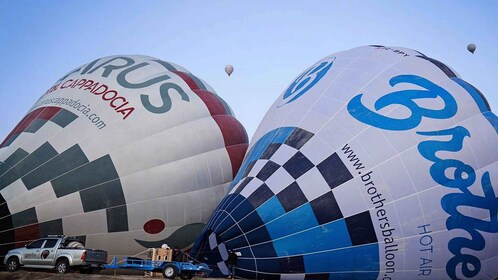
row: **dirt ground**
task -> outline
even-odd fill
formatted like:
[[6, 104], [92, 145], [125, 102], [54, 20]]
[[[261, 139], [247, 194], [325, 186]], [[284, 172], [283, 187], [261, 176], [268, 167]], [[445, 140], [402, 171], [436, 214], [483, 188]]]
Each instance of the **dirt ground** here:
[[[165, 279], [161, 276], [153, 277], [144, 277], [143, 274], [139, 275], [118, 275], [114, 276], [111, 271], [110, 274], [106, 274], [107, 270], [97, 274], [81, 274], [77, 272], [61, 275], [57, 274], [53, 271], [42, 271], [28, 270], [22, 269], [15, 272], [8, 272], [4, 270], [0, 270], [0, 280], [36, 280], [40, 279], [49, 280], [61, 280], [82, 279], [101, 280], [105, 279], [118, 280], [140, 280]], [[195, 277], [192, 279], [205, 280], [213, 280], [217, 278], [199, 278]], [[177, 277], [176, 279], [181, 279]]]

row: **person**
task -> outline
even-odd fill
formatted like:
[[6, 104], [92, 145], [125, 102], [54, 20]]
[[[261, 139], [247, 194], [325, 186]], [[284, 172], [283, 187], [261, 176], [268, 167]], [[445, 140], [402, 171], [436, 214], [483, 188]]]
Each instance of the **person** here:
[[229, 271], [229, 279], [234, 279], [235, 275], [235, 270], [238, 257], [238, 256], [233, 250], [229, 250], [228, 258], [227, 262]]
[[183, 260], [183, 251], [177, 247], [175, 247], [173, 251], [173, 260], [178, 262], [182, 262]]

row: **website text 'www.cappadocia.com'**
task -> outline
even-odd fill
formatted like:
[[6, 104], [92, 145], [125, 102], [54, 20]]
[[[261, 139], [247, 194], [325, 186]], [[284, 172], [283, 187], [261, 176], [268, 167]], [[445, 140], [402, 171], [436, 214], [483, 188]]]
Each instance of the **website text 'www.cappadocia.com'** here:
[[35, 104], [35, 108], [42, 105], [53, 105], [64, 106], [68, 107], [73, 108], [80, 113], [89, 119], [91, 123], [95, 125], [98, 129], [102, 129], [106, 127], [106, 123], [103, 121], [99, 115], [91, 112], [90, 105], [85, 105], [81, 103], [79, 99], [76, 100], [68, 98], [53, 98], [49, 99], [46, 99]]

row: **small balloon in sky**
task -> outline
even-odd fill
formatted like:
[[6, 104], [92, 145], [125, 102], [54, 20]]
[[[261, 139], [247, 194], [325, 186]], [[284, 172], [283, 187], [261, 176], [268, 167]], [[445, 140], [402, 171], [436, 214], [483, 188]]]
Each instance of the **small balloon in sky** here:
[[231, 65], [226, 65], [225, 67], [225, 71], [229, 77], [233, 72], [234, 70], [234, 67]]
[[470, 43], [467, 47], [467, 50], [473, 54], [474, 53], [476, 49], [476, 45], [474, 43]]

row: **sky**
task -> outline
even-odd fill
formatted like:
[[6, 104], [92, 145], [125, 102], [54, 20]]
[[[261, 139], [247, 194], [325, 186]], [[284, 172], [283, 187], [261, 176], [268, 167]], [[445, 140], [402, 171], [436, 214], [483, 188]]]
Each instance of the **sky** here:
[[[498, 109], [498, 30], [498, 1], [414, 1], [410, 0], [356, 1], [215, 1], [184, 1], [70, 0], [0, 0], [0, 142], [10, 132], [42, 94], [61, 77], [73, 69], [103, 56], [140, 54], [156, 57], [182, 66], [211, 85], [230, 106], [251, 137], [270, 106], [300, 73], [327, 55], [359, 46], [375, 44], [415, 49], [452, 67], [463, 79], [477, 87], [486, 97], [495, 114]], [[235, 70], [230, 78], [223, 71], [226, 64], [234, 64]], [[470, 42], [478, 46], [474, 55], [465, 49]]]

